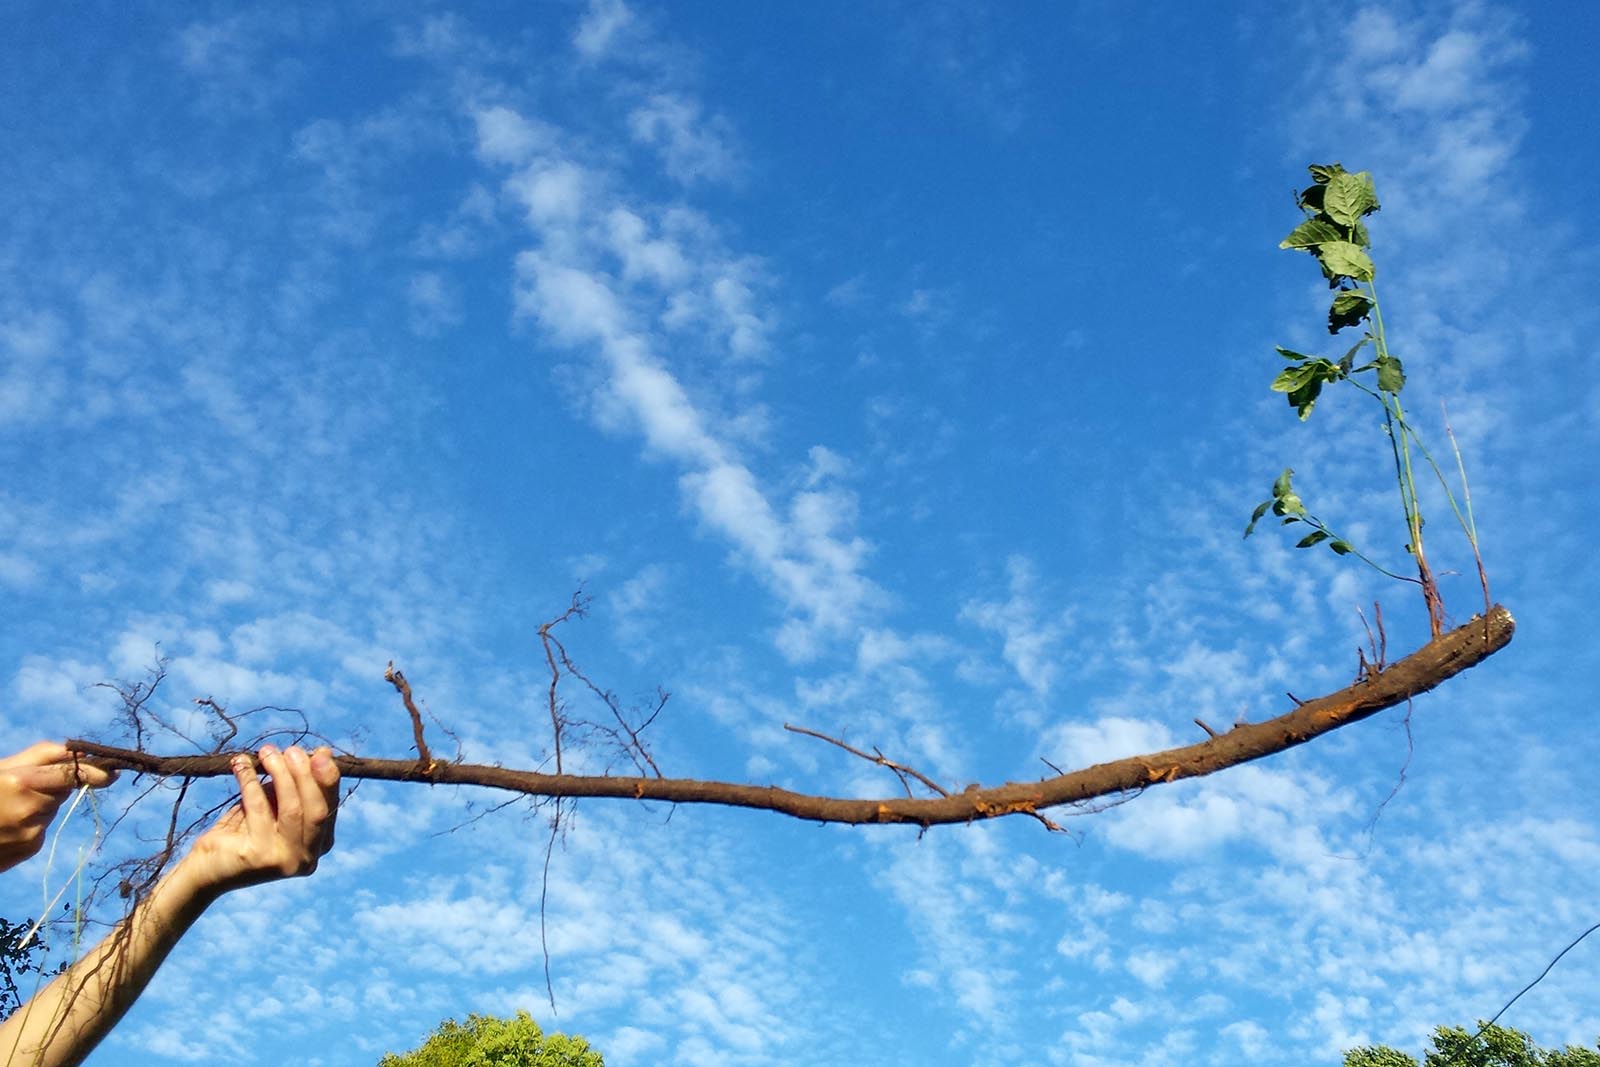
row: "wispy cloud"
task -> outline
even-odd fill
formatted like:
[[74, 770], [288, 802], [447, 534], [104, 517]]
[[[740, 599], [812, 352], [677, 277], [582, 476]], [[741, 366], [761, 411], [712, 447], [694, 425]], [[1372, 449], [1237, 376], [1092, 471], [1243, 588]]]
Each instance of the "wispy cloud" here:
[[684, 184], [727, 179], [738, 173], [739, 166], [736, 154], [730, 146], [731, 131], [726, 120], [702, 117], [699, 101], [669, 93], [656, 93], [630, 113], [629, 126], [635, 138], [659, 151], [667, 175]]
[[627, 32], [635, 23], [635, 16], [624, 0], [590, 0], [586, 13], [579, 23], [573, 35], [573, 43], [579, 54], [592, 60], [604, 56], [622, 40]]
[[917, 6], [900, 22], [894, 58], [916, 69], [936, 86], [947, 106], [959, 113], [976, 117], [1003, 135], [1016, 134], [1023, 126], [1028, 114], [1028, 73], [1025, 61], [1005, 43], [1005, 36], [995, 26], [1004, 18], [997, 10], [968, 4], [941, 2]]
[[962, 617], [997, 635], [1002, 643], [1002, 655], [1024, 685], [1037, 697], [1048, 696], [1066, 650], [1063, 646], [1064, 626], [1061, 619], [1045, 617], [1034, 593], [1039, 579], [1034, 566], [1025, 557], [1013, 556], [1005, 564], [1010, 595], [1003, 601], [971, 600], [962, 608]]
[[848, 635], [882, 593], [863, 571], [868, 545], [851, 531], [854, 494], [812, 471], [812, 485], [780, 502], [759, 477], [737, 442], [749, 413], [715, 405], [711, 396], [695, 396], [661, 353], [656, 324], [714, 339], [727, 360], [740, 361], [765, 348], [766, 317], [755, 303], [747, 261], [726, 252], [711, 223], [680, 208], [654, 208], [624, 196], [617, 177], [580, 162], [519, 115], [496, 107], [475, 113], [479, 155], [489, 164], [516, 164], [504, 187], [539, 242], [517, 259], [517, 306], [559, 343], [593, 352], [601, 361], [599, 379], [590, 400], [603, 423], [640, 433], [651, 454], [676, 462], [684, 502], [708, 530], [729, 542], [740, 562], [763, 580], [787, 614], [775, 637], [784, 654], [798, 660], [813, 658], [825, 641]]

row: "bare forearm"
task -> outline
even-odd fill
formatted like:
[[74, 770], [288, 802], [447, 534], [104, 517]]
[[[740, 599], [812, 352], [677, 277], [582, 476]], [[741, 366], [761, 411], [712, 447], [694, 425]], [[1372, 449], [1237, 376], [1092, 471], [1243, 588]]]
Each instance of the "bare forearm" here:
[[102, 943], [0, 1025], [0, 1062], [17, 1067], [77, 1067], [141, 994], [169, 952], [205, 909], [224, 892], [272, 880], [309, 874], [332, 845], [340, 773], [326, 746], [309, 755], [296, 745], [284, 752], [269, 744], [260, 750], [261, 765], [272, 780], [265, 786], [252, 761], [243, 755], [235, 757], [234, 767], [241, 801], [222, 816]]
[[216, 893], [196, 888], [181, 862], [101, 943], [0, 1024], [0, 1061], [20, 1067], [74, 1067], [82, 1062], [140, 995], [170, 951], [214, 898]]

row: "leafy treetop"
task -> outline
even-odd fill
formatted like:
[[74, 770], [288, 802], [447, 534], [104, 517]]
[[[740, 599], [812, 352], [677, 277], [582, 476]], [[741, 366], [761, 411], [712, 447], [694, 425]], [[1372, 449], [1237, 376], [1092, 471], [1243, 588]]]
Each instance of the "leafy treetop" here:
[[527, 1012], [519, 1011], [513, 1019], [471, 1014], [464, 1025], [448, 1019], [418, 1048], [404, 1054], [385, 1054], [377, 1067], [605, 1067], [601, 1054], [591, 1048], [585, 1039], [558, 1033], [546, 1034]]
[[[1563, 1049], [1541, 1049], [1526, 1034], [1518, 1030], [1488, 1024], [1478, 1034], [1459, 1027], [1438, 1027], [1431, 1039], [1431, 1048], [1426, 1052], [1422, 1067], [1600, 1067], [1600, 1051], [1570, 1045]], [[1387, 1046], [1364, 1046], [1346, 1052], [1341, 1067], [1419, 1067], [1415, 1058]]]

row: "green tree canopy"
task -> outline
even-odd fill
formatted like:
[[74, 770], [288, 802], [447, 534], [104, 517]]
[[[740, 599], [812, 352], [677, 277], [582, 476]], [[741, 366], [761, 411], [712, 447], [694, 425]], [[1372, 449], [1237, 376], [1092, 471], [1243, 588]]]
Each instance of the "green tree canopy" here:
[[546, 1034], [524, 1010], [512, 1018], [470, 1014], [465, 1024], [447, 1019], [419, 1048], [404, 1054], [386, 1053], [377, 1067], [604, 1067], [603, 1057], [582, 1038], [557, 1033]]
[[[1459, 1027], [1438, 1027], [1431, 1039], [1431, 1048], [1426, 1052], [1423, 1067], [1600, 1067], [1600, 1051], [1570, 1045], [1563, 1049], [1540, 1049], [1526, 1034], [1514, 1029], [1489, 1024], [1481, 1034]], [[1342, 1060], [1343, 1067], [1418, 1067], [1415, 1058], [1387, 1046], [1365, 1046], [1348, 1051]]]

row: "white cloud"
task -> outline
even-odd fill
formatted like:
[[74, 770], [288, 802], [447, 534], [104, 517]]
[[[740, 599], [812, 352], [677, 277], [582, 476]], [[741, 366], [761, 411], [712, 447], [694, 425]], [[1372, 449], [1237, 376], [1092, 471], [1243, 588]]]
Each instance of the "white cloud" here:
[[[1365, 8], [1346, 31], [1363, 62], [1328, 62], [1308, 72], [1308, 84], [1319, 85], [1317, 109], [1343, 128], [1359, 128], [1364, 155], [1359, 165], [1375, 171], [1385, 208], [1381, 226], [1411, 234], [1432, 233], [1456, 226], [1465, 213], [1507, 210], [1511, 187], [1507, 182], [1525, 127], [1516, 85], [1505, 75], [1528, 59], [1529, 47], [1508, 13], [1487, 4], [1469, 4], [1406, 19], [1379, 8]], [[1449, 255], [1461, 258], [1461, 244], [1449, 241]], [[1302, 128], [1327, 128], [1312, 121]]]
[[738, 161], [729, 143], [728, 123], [718, 118], [703, 119], [698, 101], [669, 93], [656, 93], [629, 115], [630, 129], [637, 140], [656, 149], [660, 154], [668, 175], [684, 184], [722, 180], [734, 175], [738, 169]]
[[1503, 52], [1504, 45], [1491, 42], [1478, 33], [1453, 28], [1432, 41], [1420, 62], [1399, 64], [1386, 73], [1393, 81], [1394, 102], [1399, 107], [1439, 114], [1481, 97], [1484, 90], [1481, 74], [1492, 52]]
[[419, 257], [451, 260], [468, 258], [479, 250], [496, 210], [495, 196], [490, 190], [475, 184], [468, 189], [448, 219], [441, 221], [428, 220], [421, 223], [411, 247], [412, 252]]
[[[41, 571], [37, 564], [25, 557], [16, 553], [0, 551], [0, 584], [19, 590], [34, 586], [40, 581]], [[3, 388], [0, 388], [0, 395], [3, 395]]]
[[573, 39], [574, 46], [586, 59], [595, 60], [601, 58], [614, 48], [634, 21], [633, 13], [622, 0], [590, 0], [587, 11], [576, 30]]
[[1162, 724], [1111, 715], [1090, 723], [1064, 722], [1051, 730], [1040, 747], [1048, 753], [1055, 753], [1050, 758], [1064, 767], [1083, 767], [1172, 747], [1174, 740], [1170, 730]]
[[828, 303], [839, 308], [850, 309], [862, 306], [868, 298], [868, 286], [864, 275], [857, 274], [831, 287], [824, 296]]
[[685, 474], [680, 483], [702, 517], [712, 526], [780, 578], [789, 577], [792, 597], [805, 599], [805, 591], [798, 587], [806, 581], [809, 571], [788, 564], [782, 557], [786, 534], [747, 467], [731, 463], [720, 463], [705, 469]]
[[759, 355], [765, 351], [770, 322], [754, 308], [755, 296], [751, 283], [743, 276], [743, 264], [731, 264], [727, 271], [711, 283], [711, 293], [716, 311], [730, 351], [735, 357], [746, 358]]
[[66, 328], [59, 316], [50, 312], [34, 312], [0, 320], [0, 430], [45, 422], [52, 417], [67, 390], [67, 380], [58, 355], [66, 338]]
[[536, 153], [548, 147], [553, 135], [545, 126], [506, 107], [494, 106], [471, 112], [476, 129], [476, 148], [478, 156], [485, 163], [519, 166], [524, 164]]
[[112, 694], [92, 687], [108, 678], [104, 666], [71, 659], [55, 659], [38, 655], [26, 656], [11, 680], [12, 701], [6, 722], [8, 736], [14, 749], [46, 735], [64, 736], [68, 731], [79, 732], [102, 723], [115, 706]]
[[1223, 793], [1208, 791], [1186, 803], [1176, 799], [1174, 787], [1168, 787], [1134, 801], [1132, 814], [1124, 817], [1112, 816], [1104, 832], [1108, 841], [1142, 855], [1154, 858], [1205, 854], [1223, 843], [1241, 837], [1246, 829], [1246, 814], [1237, 799]]
[[542, 252], [526, 251], [517, 257], [519, 288], [515, 297], [518, 312], [535, 317], [561, 341], [572, 345], [608, 341], [622, 334], [624, 318], [620, 302], [605, 280], [581, 269], [556, 262]]
[[410, 325], [413, 332], [423, 336], [433, 336], [461, 321], [460, 298], [454, 286], [441, 274], [435, 271], [422, 271], [412, 275], [407, 287], [407, 298]]
[[671, 582], [668, 568], [660, 564], [652, 564], [645, 567], [613, 589], [606, 596], [607, 613], [614, 620], [620, 634], [625, 635], [631, 643], [646, 635], [651, 627], [651, 621], [659, 617], [662, 609], [667, 606], [666, 598]]
[[589, 203], [594, 176], [584, 168], [568, 160], [553, 160], [532, 165], [520, 171], [507, 181], [507, 190], [524, 207], [528, 221], [537, 230], [552, 230], [559, 236], [562, 227], [574, 225], [582, 218]]
[[623, 278], [630, 281], [642, 280], [667, 288], [675, 288], [688, 282], [692, 276], [692, 269], [678, 242], [667, 238], [650, 238], [646, 221], [628, 208], [616, 207], [608, 213], [606, 220], [611, 247], [623, 262]]
[[640, 1063], [658, 1061], [666, 1041], [660, 1033], [649, 1032], [634, 1026], [624, 1026], [611, 1031], [602, 1038], [597, 1039], [597, 1047], [603, 1047], [608, 1055], [619, 1064]]
[[1164, 986], [1168, 978], [1177, 967], [1177, 961], [1169, 951], [1143, 951], [1130, 954], [1125, 963], [1127, 970], [1140, 982], [1149, 987], [1158, 989]]
[[[849, 632], [879, 592], [862, 574], [867, 544], [851, 534], [856, 497], [838, 486], [823, 484], [821, 467], [839, 467], [834, 453], [812, 452], [809, 485], [780, 508], [734, 442], [751, 423], [751, 411], [723, 413], [692, 395], [662, 355], [639, 308], [657, 300], [666, 305], [672, 327], [678, 331], [697, 321], [722, 338], [732, 359], [746, 358], [764, 350], [768, 319], [756, 309], [749, 262], [725, 256], [715, 233], [702, 218], [679, 210], [663, 212], [655, 235], [646, 215], [611, 192], [612, 181], [557, 154], [539, 154], [505, 183], [508, 195], [527, 209], [527, 221], [542, 245], [517, 256], [516, 306], [564, 345], [592, 348], [603, 372], [592, 400], [605, 423], [636, 428], [651, 452], [683, 466], [678, 482], [693, 514], [735, 548], [735, 557], [765, 581], [788, 613], [777, 633], [778, 647], [794, 660], [814, 657], [824, 640]], [[598, 266], [610, 258], [618, 262], [615, 276]], [[497, 116], [494, 127], [516, 127], [511, 117]]]
[[1009, 596], [1005, 601], [970, 600], [962, 608], [961, 617], [999, 636], [1002, 642], [1002, 657], [1037, 698], [1048, 695], [1064, 656], [1063, 640], [1066, 628], [1063, 617], [1043, 617], [1036, 598], [1039, 577], [1033, 564], [1023, 556], [1012, 556], [1006, 562]]
[[1028, 69], [1019, 49], [997, 27], [999, 12], [975, 5], [941, 0], [920, 5], [906, 14], [895, 28], [892, 57], [897, 63], [913, 67], [917, 84], [941, 89], [940, 96], [961, 113], [973, 115], [1002, 134], [1013, 134], [1023, 123], [1027, 109]]
[[217, 605], [235, 604], [247, 601], [255, 595], [255, 590], [249, 583], [236, 579], [216, 579], [206, 583], [205, 590], [207, 598]]
[[440, 974], [454, 975], [469, 974], [502, 975], [526, 969], [543, 955], [538, 936], [538, 919], [524, 904], [509, 898], [510, 890], [503, 882], [492, 891], [452, 898], [439, 896], [371, 907], [361, 913], [357, 921], [364, 934], [375, 943], [385, 943], [405, 952], [412, 964]]
[[995, 865], [1005, 860], [962, 855], [971, 843], [948, 836], [915, 843], [888, 846], [885, 865], [878, 876], [879, 883], [902, 904], [918, 937], [922, 951], [930, 965], [916, 970], [922, 981], [953, 996], [965, 1015], [960, 1031], [976, 1028], [983, 1032], [1003, 1030], [1016, 1008], [1011, 994], [1015, 981], [1003, 941], [970, 920], [975, 910], [997, 908], [1006, 900]]
[[426, 58], [440, 63], [467, 66], [497, 57], [497, 50], [486, 37], [474, 30], [466, 20], [454, 13], [423, 16], [418, 23], [397, 27], [394, 33], [392, 51], [397, 56]]
[[1241, 1052], [1251, 1060], [1257, 1060], [1266, 1056], [1274, 1047], [1270, 1034], [1262, 1025], [1250, 1020], [1243, 1020], [1225, 1025], [1221, 1031], [1222, 1035], [1237, 1043]]

